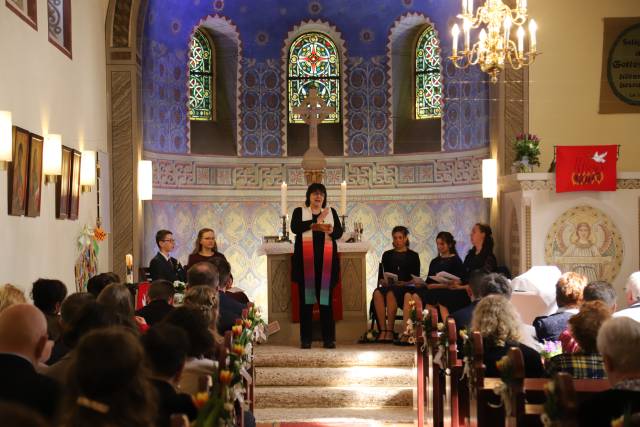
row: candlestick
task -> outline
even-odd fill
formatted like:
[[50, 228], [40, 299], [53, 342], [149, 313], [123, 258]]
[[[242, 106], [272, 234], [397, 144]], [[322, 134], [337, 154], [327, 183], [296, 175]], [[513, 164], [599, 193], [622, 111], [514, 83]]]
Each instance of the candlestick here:
[[286, 182], [283, 181], [281, 185], [281, 215], [286, 217], [287, 213], [287, 186]]
[[341, 184], [341, 188], [340, 209], [340, 215], [346, 215], [347, 201], [347, 184], [344, 180]]
[[288, 215], [283, 215], [281, 216], [282, 222], [282, 236], [280, 240], [280, 241], [284, 242], [285, 241], [290, 242], [288, 229], [287, 228], [287, 223]]

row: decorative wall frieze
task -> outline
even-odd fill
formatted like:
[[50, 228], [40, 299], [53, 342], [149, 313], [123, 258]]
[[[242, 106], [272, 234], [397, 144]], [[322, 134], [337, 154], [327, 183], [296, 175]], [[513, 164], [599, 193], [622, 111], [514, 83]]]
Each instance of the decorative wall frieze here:
[[[434, 153], [406, 156], [373, 157], [367, 159], [357, 158], [329, 157], [325, 180], [326, 186], [337, 186], [343, 181], [347, 181], [350, 188], [369, 189], [383, 189], [454, 186], [477, 184], [481, 183], [481, 160], [489, 156], [486, 149], [455, 153]], [[260, 159], [256, 162], [245, 158], [227, 157], [189, 156], [145, 152], [145, 158], [153, 161], [154, 181], [154, 189], [200, 189], [215, 190], [242, 189], [246, 190], [277, 189], [284, 180], [291, 187], [306, 187], [300, 158]]]

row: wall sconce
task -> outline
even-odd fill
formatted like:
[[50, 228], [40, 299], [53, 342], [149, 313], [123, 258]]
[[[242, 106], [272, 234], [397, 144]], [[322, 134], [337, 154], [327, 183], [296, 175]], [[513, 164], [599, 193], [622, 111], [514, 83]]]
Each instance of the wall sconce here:
[[61, 135], [57, 134], [47, 134], [44, 140], [43, 151], [43, 173], [45, 176], [45, 182], [50, 183], [55, 182], [57, 176], [62, 175], [62, 144]]
[[497, 159], [483, 159], [482, 164], [482, 190], [483, 198], [493, 198], [497, 196]]
[[152, 190], [153, 186], [152, 175], [152, 161], [148, 160], [140, 160], [138, 163], [138, 199], [142, 201], [143, 200], [152, 200]]
[[12, 113], [9, 111], [0, 111], [0, 170], [5, 170], [7, 167], [7, 162], [12, 162], [12, 148], [13, 144], [12, 131]]
[[96, 183], [96, 151], [82, 151], [80, 174], [80, 178], [81, 192], [90, 192], [92, 188]]

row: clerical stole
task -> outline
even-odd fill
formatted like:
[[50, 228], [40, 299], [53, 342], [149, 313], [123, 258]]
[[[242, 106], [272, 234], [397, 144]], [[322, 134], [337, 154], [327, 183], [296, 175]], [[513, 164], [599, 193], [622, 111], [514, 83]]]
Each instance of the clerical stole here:
[[[313, 231], [309, 230], [302, 234], [302, 248], [305, 294], [305, 304], [316, 304], [316, 290], [315, 257], [313, 241]], [[325, 235], [322, 253], [322, 268], [321, 272], [320, 305], [329, 305], [332, 269], [333, 253], [333, 243], [331, 239]], [[311, 221], [313, 217], [311, 209], [307, 207], [302, 207], [302, 221]], [[334, 225], [333, 220], [333, 216], [330, 211], [324, 220], [324, 224]]]

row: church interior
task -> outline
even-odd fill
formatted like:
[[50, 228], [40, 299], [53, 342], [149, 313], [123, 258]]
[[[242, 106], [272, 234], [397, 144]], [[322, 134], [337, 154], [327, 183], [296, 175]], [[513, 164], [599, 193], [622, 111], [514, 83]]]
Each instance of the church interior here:
[[139, 426], [349, 426], [640, 425], [640, 365], [627, 356], [640, 350], [640, 145], [640, 3], [636, 0], [349, 0], [0, 0], [0, 230], [0, 418], [13, 426]]

